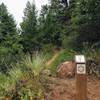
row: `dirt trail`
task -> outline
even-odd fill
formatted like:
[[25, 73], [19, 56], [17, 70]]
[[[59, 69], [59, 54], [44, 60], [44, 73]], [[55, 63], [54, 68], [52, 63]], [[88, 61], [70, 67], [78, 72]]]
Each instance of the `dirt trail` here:
[[[60, 79], [56, 77], [55, 78], [51, 77], [50, 78], [49, 76], [48, 81], [45, 86], [46, 88], [46, 92], [45, 90], [46, 94], [46, 99], [44, 100], [75, 100], [76, 90], [75, 92], [75, 87], [76, 81], [75, 83], [75, 78], [67, 79], [69, 78], [65, 79]], [[87, 88], [88, 92], [87, 90], [88, 96], [88, 100], [100, 100], [100, 79], [97, 79], [88, 77], [88, 82], [87, 86], [88, 90]], [[54, 55], [46, 64], [48, 66], [50, 66], [53, 62], [58, 56], [61, 51], [57, 51]]]
[[61, 51], [55, 51], [55, 53], [53, 57], [49, 60], [48, 61], [46, 64], [46, 66], [50, 66], [53, 62], [58, 56]]
[[[63, 79], [53, 78], [49, 78], [48, 89], [46, 90], [52, 90], [47, 93], [49, 94], [46, 100], [75, 100], [75, 92], [76, 94], [75, 89], [75, 78], [71, 79]], [[95, 79], [88, 78], [88, 100], [100, 100], [100, 80], [99, 79], [95, 80]]]

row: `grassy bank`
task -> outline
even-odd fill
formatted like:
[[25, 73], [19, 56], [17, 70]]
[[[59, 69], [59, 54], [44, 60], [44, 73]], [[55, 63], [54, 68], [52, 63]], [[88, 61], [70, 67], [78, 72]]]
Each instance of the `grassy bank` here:
[[56, 74], [57, 68], [62, 62], [73, 60], [76, 52], [75, 52], [72, 50], [62, 50], [59, 54], [58, 56], [50, 66], [51, 73], [54, 75]]

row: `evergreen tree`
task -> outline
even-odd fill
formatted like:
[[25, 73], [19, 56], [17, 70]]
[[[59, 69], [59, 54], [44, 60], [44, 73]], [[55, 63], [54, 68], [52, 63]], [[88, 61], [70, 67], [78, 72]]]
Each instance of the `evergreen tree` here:
[[22, 54], [22, 49], [23, 49], [21, 44], [20, 43], [20, 36], [17, 32], [16, 25], [14, 20], [11, 14], [9, 14], [7, 9], [5, 5], [3, 4], [4, 3], [0, 4], [0, 73], [1, 71], [5, 73], [6, 72], [11, 68], [12, 68], [12, 65], [11, 64], [15, 62], [16, 62], [16, 58], [21, 52]]
[[80, 47], [80, 48], [84, 46], [84, 44], [88, 44], [88, 46], [90, 46], [100, 41], [100, 30], [99, 32], [100, 26], [100, 0], [77, 0], [74, 11], [73, 10], [72, 21], [74, 29], [74, 30], [76, 33], [76, 45]]
[[9, 14], [7, 10], [5, 5], [2, 3], [0, 6], [0, 29], [1, 27], [0, 34], [0, 41], [4, 40], [6, 35], [10, 35], [11, 34], [16, 33], [16, 25], [14, 20], [13, 19], [12, 15]]
[[22, 35], [23, 40], [22, 43], [24, 47], [25, 52], [29, 51], [30, 52], [34, 50], [35, 49], [37, 49], [38, 45], [37, 41], [36, 36], [38, 36], [37, 31], [37, 20], [35, 4], [33, 2], [32, 4], [28, 1], [26, 5], [26, 7], [24, 11], [24, 13], [23, 22], [21, 23]]
[[47, 17], [49, 10], [49, 6], [45, 5], [43, 6], [42, 7], [41, 12], [39, 17], [38, 20], [38, 29], [39, 33], [38, 40], [42, 42], [40, 42], [41, 48], [46, 42], [47, 44], [47, 40], [46, 35], [48, 32], [45, 31], [48, 30], [48, 26], [46, 25]]
[[72, 0], [70, 0], [70, 3], [69, 0], [60, 0], [63, 2], [60, 2], [60, 5], [62, 5], [61, 8], [62, 8], [61, 13], [62, 11], [61, 15], [62, 13], [61, 21], [60, 21], [62, 26], [61, 30], [62, 30], [61, 34], [62, 46], [63, 48], [67, 48], [71, 47], [73, 35], [71, 35], [71, 34], [73, 30], [71, 23], [71, 16], [73, 7], [72, 4]]
[[5, 5], [2, 3], [0, 6], [0, 54], [14, 53], [18, 53], [20, 51], [22, 47], [19, 43], [20, 42], [19, 35], [18, 35], [15, 22], [12, 16], [12, 15], [9, 14]]
[[43, 35], [43, 44], [52, 44], [59, 47], [59, 45], [60, 47], [62, 43], [61, 40], [61, 30], [63, 26], [62, 22], [64, 21], [62, 21], [63, 15], [63, 11], [62, 6], [59, 0], [51, 0], [50, 3], [51, 4], [47, 7], [48, 6], [43, 6], [43, 8], [41, 12], [40, 18], [38, 19], [42, 19], [40, 21], [41, 24], [43, 20], [44, 23], [39, 25], [41, 26], [39, 27], [43, 27], [41, 28], [41, 32], [43, 30], [42, 34], [43, 33], [42, 37]]

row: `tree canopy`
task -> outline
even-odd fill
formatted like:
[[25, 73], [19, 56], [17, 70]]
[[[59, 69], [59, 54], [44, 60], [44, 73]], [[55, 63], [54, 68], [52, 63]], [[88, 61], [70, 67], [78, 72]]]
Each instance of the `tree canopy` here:
[[77, 48], [81, 49], [84, 48], [84, 45], [91, 46], [97, 43], [98, 45], [100, 41], [100, 11], [100, 1], [98, 0], [70, 0], [68, 4], [68, 1], [66, 0], [49, 0], [49, 5], [43, 5], [40, 13], [37, 12], [35, 5], [35, 4], [33, 1], [32, 3], [28, 1], [24, 10], [24, 14], [23, 21], [20, 25], [21, 27], [21, 31], [20, 36], [18, 33], [15, 22], [12, 15], [8, 13], [6, 6], [2, 3], [0, 6], [0, 45], [3, 47], [9, 47], [9, 48], [14, 46], [14, 48], [18, 48], [22, 46], [23, 46], [24, 53], [25, 52], [32, 52], [35, 50], [39, 50], [43, 48], [47, 45], [51, 45], [55, 47], [68, 48]]
[[19, 51], [22, 49], [22, 45], [18, 42], [20, 42], [19, 34], [18, 36], [16, 25], [12, 15], [10, 14], [9, 13], [5, 5], [2, 3], [0, 6], [0, 54], [15, 53], [21, 52]]

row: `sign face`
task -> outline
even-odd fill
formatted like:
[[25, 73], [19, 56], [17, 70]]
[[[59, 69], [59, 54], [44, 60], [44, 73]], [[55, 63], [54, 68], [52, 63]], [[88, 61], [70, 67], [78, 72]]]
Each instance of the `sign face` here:
[[84, 64], [77, 64], [77, 74], [86, 74], [86, 65]]
[[75, 62], [78, 63], [86, 63], [84, 55], [76, 55], [75, 58]]

